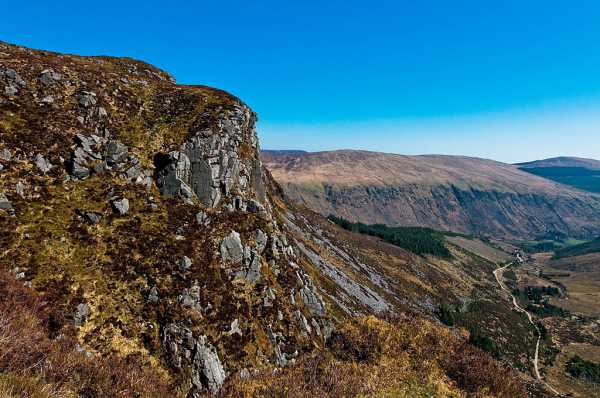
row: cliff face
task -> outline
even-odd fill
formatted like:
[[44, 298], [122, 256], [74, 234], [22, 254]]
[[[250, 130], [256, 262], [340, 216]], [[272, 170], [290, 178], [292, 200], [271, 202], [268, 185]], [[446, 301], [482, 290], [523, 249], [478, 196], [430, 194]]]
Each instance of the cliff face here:
[[166, 73], [146, 64], [128, 59], [70, 56], [0, 44], [0, 136], [1, 266], [53, 304], [58, 314], [55, 329], [66, 330], [72, 327], [82, 350], [92, 355], [133, 356], [159, 374], [166, 374], [193, 397], [205, 391], [217, 392], [227, 376], [273, 364], [281, 367], [315, 345], [322, 345], [333, 328], [324, 301], [308, 273], [298, 265], [298, 253], [278, 221], [267, 191], [258, 152], [254, 113], [236, 97], [212, 88], [176, 85]]
[[[324, 350], [338, 325], [358, 315], [409, 309], [432, 316], [442, 300], [457, 301], [469, 296], [480, 285], [493, 285], [489, 265], [454, 248], [455, 260], [424, 259], [377, 241], [342, 232], [312, 212], [298, 210], [282, 198], [280, 189], [261, 165], [255, 127], [256, 116], [243, 102], [227, 93], [209, 87], [176, 85], [167, 73], [141, 62], [123, 58], [73, 56], [39, 51], [0, 43], [0, 288], [28, 311], [39, 310], [39, 325], [23, 321], [39, 337], [23, 351], [36, 350], [40, 340], [52, 347], [66, 341], [59, 354], [43, 351], [30, 366], [18, 368], [17, 354], [0, 350], [0, 369], [11, 377], [36, 371], [32, 380], [45, 380], [53, 391], [63, 387], [69, 394], [89, 396], [164, 396], [141, 383], [117, 383], [110, 364], [94, 367], [96, 373], [86, 373], [90, 361], [115, 358], [126, 361], [127, 369], [141, 369], [166, 382], [173, 396], [198, 397], [205, 393], [217, 393], [226, 380], [240, 380], [293, 364], [311, 351]], [[20, 334], [8, 333], [6, 328], [21, 319], [0, 304], [0, 334], [11, 344], [21, 344]], [[65, 366], [62, 358], [78, 356], [81, 366], [68, 368], [76, 377], [50, 371]], [[461, 393], [441, 369], [442, 380], [435, 387]], [[109, 371], [102, 391], [92, 390], [91, 380]], [[28, 306], [23, 297], [36, 297], [43, 306]], [[0, 394], [8, 378], [0, 371]], [[432, 383], [424, 376], [420, 383]]]
[[281, 184], [289, 198], [325, 215], [334, 214], [353, 221], [394, 225], [425, 226], [443, 230], [508, 238], [528, 239], [548, 231], [560, 231], [572, 236], [591, 237], [600, 233], [600, 198], [523, 172], [512, 166], [481, 159], [437, 156], [412, 157], [355, 151], [340, 151], [299, 155], [282, 155], [267, 152], [262, 154], [266, 165]]

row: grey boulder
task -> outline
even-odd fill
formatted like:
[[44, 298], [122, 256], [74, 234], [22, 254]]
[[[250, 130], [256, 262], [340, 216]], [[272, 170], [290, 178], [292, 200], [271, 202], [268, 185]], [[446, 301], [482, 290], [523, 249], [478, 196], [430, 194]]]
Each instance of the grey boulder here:
[[37, 154], [35, 158], [34, 157], [34, 161], [39, 170], [44, 174], [48, 172], [52, 169], [53, 165], [41, 154]]
[[109, 165], [113, 165], [118, 164], [124, 162], [127, 158], [128, 152], [128, 148], [123, 144], [117, 141], [109, 141], [106, 147], [105, 160]]
[[116, 214], [121, 215], [121, 216], [127, 214], [129, 210], [129, 200], [126, 198], [123, 198], [119, 199], [115, 199], [111, 201], [111, 203], [113, 210]]
[[233, 230], [227, 237], [225, 237], [221, 243], [220, 248], [221, 257], [224, 263], [225, 262], [240, 263], [244, 257], [244, 251], [239, 233]]
[[205, 336], [200, 336], [196, 341], [195, 348], [195, 352], [192, 364], [192, 383], [195, 388], [199, 390], [208, 389], [213, 395], [217, 394], [223, 383], [226, 377], [226, 374], [215, 347], [210, 344]]
[[12, 203], [8, 199], [4, 193], [0, 192], [0, 209], [7, 210], [8, 210], [12, 209]]

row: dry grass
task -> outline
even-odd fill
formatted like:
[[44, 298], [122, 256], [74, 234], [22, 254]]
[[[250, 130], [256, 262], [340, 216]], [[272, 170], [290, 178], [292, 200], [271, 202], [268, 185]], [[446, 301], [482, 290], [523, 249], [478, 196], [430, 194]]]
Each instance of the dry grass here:
[[351, 321], [345, 324], [331, 341], [327, 351], [317, 353], [280, 372], [259, 374], [248, 380], [233, 379], [223, 390], [223, 396], [248, 397], [305, 397], [309, 396], [328, 397], [465, 397], [520, 397], [526, 394], [514, 376], [510, 377], [510, 371], [497, 363], [490, 356], [459, 339], [450, 331], [424, 319], [409, 316], [387, 321], [370, 316]]

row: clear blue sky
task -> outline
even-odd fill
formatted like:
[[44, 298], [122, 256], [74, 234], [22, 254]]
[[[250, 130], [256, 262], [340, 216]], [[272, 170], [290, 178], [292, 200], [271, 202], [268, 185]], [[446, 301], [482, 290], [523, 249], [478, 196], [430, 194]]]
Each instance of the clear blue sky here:
[[518, 161], [557, 155], [574, 155], [600, 158], [600, 4], [596, 1], [376, 1], [105, 1], [96, 2], [66, 1], [16, 1], [3, 3], [0, 40], [37, 48], [80, 54], [129, 56], [145, 60], [172, 73], [179, 82], [205, 84], [225, 89], [241, 97], [260, 115], [259, 134], [263, 148], [321, 150], [343, 148], [360, 148], [401, 153], [441, 153], [475, 155], [506, 161]]

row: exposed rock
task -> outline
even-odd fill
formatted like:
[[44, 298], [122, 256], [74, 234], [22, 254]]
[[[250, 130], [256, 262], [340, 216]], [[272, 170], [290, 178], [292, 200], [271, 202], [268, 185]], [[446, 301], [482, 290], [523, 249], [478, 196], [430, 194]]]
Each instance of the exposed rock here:
[[243, 261], [244, 255], [244, 250], [241, 241], [239, 233], [233, 230], [228, 236], [224, 238], [220, 245], [220, 250], [222, 261], [225, 262], [239, 263]]
[[199, 211], [196, 215], [196, 220], [199, 225], [205, 226], [209, 225], [210, 221], [209, 217], [207, 213], [202, 211]]
[[304, 332], [306, 335], [310, 335], [312, 331], [312, 330], [305, 316], [298, 310], [297, 309], [294, 313], [294, 314], [299, 324], [303, 334]]
[[247, 201], [246, 208], [248, 212], [256, 214], [259, 216], [263, 218], [268, 219], [268, 213], [263, 205], [257, 201], [253, 199], [251, 199]]
[[312, 314], [320, 316], [325, 316], [325, 306], [323, 301], [319, 294], [314, 291], [314, 287], [306, 285], [300, 289], [300, 296], [304, 304], [309, 310]]
[[256, 233], [256, 249], [258, 253], [262, 254], [264, 251], [266, 247], [268, 239], [267, 235], [261, 230], [259, 228]]
[[89, 306], [85, 303], [80, 303], [77, 307], [73, 319], [75, 326], [82, 326], [85, 322], [90, 314], [90, 310]]
[[41, 73], [39, 77], [40, 82], [41, 82], [45, 85], [52, 85], [56, 82], [61, 80], [62, 78], [61, 74], [57, 72], [56, 72], [52, 69], [46, 69], [41, 72]]
[[181, 272], [185, 272], [190, 269], [192, 265], [192, 261], [189, 257], [185, 256], [184, 256], [180, 258], [179, 263], [179, 268]]
[[195, 344], [195, 352], [192, 364], [192, 383], [193, 387], [197, 392], [192, 392], [192, 394], [196, 394], [200, 391], [207, 389], [214, 395], [218, 392], [225, 380], [226, 374], [215, 347], [209, 342], [206, 336], [199, 336]]
[[37, 154], [35, 157], [34, 161], [39, 170], [43, 173], [47, 173], [48, 172], [52, 169], [53, 165], [41, 154]]
[[4, 77], [8, 84], [5, 88], [5, 93], [10, 96], [14, 95], [18, 93], [19, 89], [26, 86], [26, 82], [15, 70], [10, 68], [6, 68], [0, 65], [0, 77]]
[[124, 162], [127, 158], [128, 152], [128, 148], [123, 144], [117, 141], [109, 141], [106, 147], [105, 158], [107, 164], [112, 165], [118, 164]]
[[230, 336], [237, 334], [240, 336], [242, 336], [242, 332], [239, 326], [239, 321], [237, 318], [231, 323], [230, 328], [230, 330], [226, 333]]
[[189, 181], [189, 176], [191, 165], [189, 158], [184, 153], [176, 151], [173, 151], [168, 155], [166, 160], [162, 161], [166, 163], [163, 168], [158, 170], [157, 184], [162, 195], [166, 197], [178, 197], [190, 202], [194, 196], [191, 189], [185, 181]]
[[158, 302], [159, 298], [158, 291], [155, 285], [150, 290], [149, 294], [148, 295], [148, 301], [155, 303]]
[[261, 264], [259, 255], [248, 247], [244, 247], [244, 264], [243, 269], [236, 273], [236, 277], [245, 279], [250, 282], [254, 282], [258, 281], [261, 275]]
[[0, 149], [0, 160], [7, 162], [11, 161], [12, 157], [11, 151], [9, 149], [5, 148], [4, 147], [1, 151]]
[[97, 212], [89, 211], [79, 209], [75, 212], [80, 216], [87, 222], [90, 224], [96, 224], [100, 222], [102, 218], [102, 214]]
[[184, 289], [182, 293], [179, 297], [179, 301], [183, 307], [191, 308], [195, 310], [201, 315], [204, 310], [201, 305], [200, 288], [195, 281], [194, 284], [188, 289]]
[[84, 91], [82, 91], [78, 96], [78, 101], [80, 105], [87, 108], [88, 107], [95, 105], [97, 102], [96, 94], [92, 92]]
[[129, 210], [129, 200], [126, 198], [122, 198], [120, 199], [116, 199], [111, 201], [111, 205], [115, 213], [122, 216], [127, 214]]
[[0, 209], [7, 210], [13, 209], [12, 208], [12, 204], [10, 200], [8, 200], [8, 199], [4, 193], [0, 192]]

